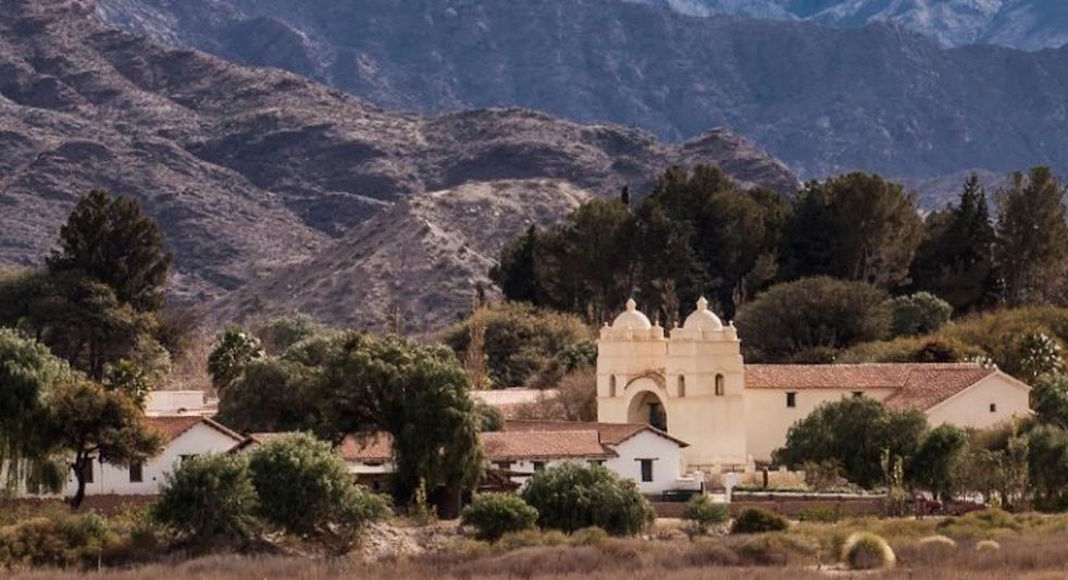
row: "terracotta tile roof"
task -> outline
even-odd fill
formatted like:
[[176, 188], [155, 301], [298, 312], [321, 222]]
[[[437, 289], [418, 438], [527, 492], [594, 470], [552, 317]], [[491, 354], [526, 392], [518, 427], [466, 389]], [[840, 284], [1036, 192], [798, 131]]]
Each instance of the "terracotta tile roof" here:
[[674, 437], [663, 431], [644, 423], [613, 423], [589, 422], [506, 420], [504, 424], [504, 431], [567, 431], [592, 429], [599, 433], [601, 442], [606, 445], [617, 445], [643, 431], [650, 431], [673, 441], [684, 447], [688, 448], [689, 444]]
[[960, 368], [954, 369], [933, 367], [929, 368], [917, 367], [912, 370], [904, 387], [883, 401], [888, 407], [896, 409], [906, 409], [913, 408], [923, 410], [929, 409], [991, 375], [997, 371], [977, 366], [969, 368]]
[[481, 433], [480, 439], [486, 458], [491, 461], [510, 461], [526, 459], [561, 459], [568, 458], [601, 459], [616, 457], [615, 453], [602, 445], [597, 431], [590, 429], [574, 431], [507, 431]]
[[997, 371], [977, 364], [916, 364], [769, 365], [745, 365], [745, 388], [750, 389], [774, 389], [793, 390], [816, 389], [892, 389], [896, 391], [884, 401], [891, 408], [914, 408], [926, 410], [971, 386]]
[[390, 462], [393, 457], [393, 444], [391, 435], [387, 433], [378, 433], [373, 435], [360, 437], [353, 435], [346, 436], [339, 448], [339, 452], [346, 461], [363, 462]]
[[202, 423], [234, 439], [237, 444], [245, 441], [245, 437], [211, 419], [197, 415], [181, 415], [179, 416], [148, 416], [144, 418], [147, 425], [157, 431], [164, 437], [165, 443], [173, 441], [197, 425]]

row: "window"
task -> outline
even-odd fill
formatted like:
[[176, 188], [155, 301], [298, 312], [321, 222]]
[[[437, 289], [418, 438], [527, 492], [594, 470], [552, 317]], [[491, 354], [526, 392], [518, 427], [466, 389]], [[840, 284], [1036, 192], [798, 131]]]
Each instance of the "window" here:
[[143, 464], [139, 462], [138, 463], [134, 463], [129, 466], [129, 482], [143, 482]]
[[543, 472], [545, 469], [545, 462], [541, 461], [534, 461], [533, 464], [533, 468], [535, 472]]
[[722, 374], [718, 374], [715, 378], [715, 396], [723, 396], [725, 393], [725, 378]]
[[599, 466], [604, 465], [604, 461], [602, 460], [590, 460], [588, 465], [595, 466]]
[[641, 472], [641, 482], [653, 482], [653, 459], [639, 459]]
[[179, 456], [180, 462], [184, 463], [184, 462], [193, 458], [197, 457], [197, 454], [184, 454]]
[[616, 397], [617, 380], [615, 375], [611, 375], [609, 379], [609, 397]]
[[853, 398], [862, 398], [863, 396], [863, 392], [861, 391], [854, 391], [852, 394]]
[[513, 462], [507, 461], [499, 461], [501, 462], [496, 462], [495, 464], [497, 468], [503, 470], [507, 470], [511, 469], [512, 463]]
[[796, 408], [796, 398], [797, 392], [786, 392], [786, 406], [789, 408]]
[[94, 463], [92, 459], [89, 459], [85, 464], [83, 473], [85, 481], [88, 484], [94, 483]]
[[678, 395], [680, 398], [686, 396], [686, 383], [684, 375], [679, 375], [678, 380]]
[[989, 406], [990, 412], [992, 413], [996, 413], [997, 411], [997, 406], [995, 403], [991, 403]]

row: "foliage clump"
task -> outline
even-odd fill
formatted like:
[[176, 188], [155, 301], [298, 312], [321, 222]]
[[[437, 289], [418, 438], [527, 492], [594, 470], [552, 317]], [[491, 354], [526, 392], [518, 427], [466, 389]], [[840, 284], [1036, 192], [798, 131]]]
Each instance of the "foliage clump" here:
[[103, 553], [118, 544], [120, 540], [104, 518], [95, 514], [57, 514], [46, 517], [34, 517], [0, 529], [0, 567], [11, 569], [25, 567], [85, 567], [96, 563]]
[[477, 537], [482, 540], [495, 541], [505, 534], [535, 528], [538, 520], [538, 512], [519, 497], [512, 494], [500, 493], [488, 493], [477, 496], [472, 503], [462, 511], [462, 524], [474, 527], [477, 531]]
[[344, 461], [328, 444], [306, 434], [291, 434], [271, 439], [249, 453], [248, 464], [252, 482], [259, 500], [258, 514], [268, 523], [294, 534], [321, 542], [334, 552], [345, 553], [352, 546], [361, 528], [366, 524], [384, 517], [390, 512], [386, 502], [380, 497], [353, 483]]
[[858, 532], [851, 535], [846, 541], [843, 547], [843, 559], [852, 570], [868, 570], [892, 568], [897, 558], [885, 539], [878, 535], [868, 532]]
[[770, 511], [758, 508], [746, 508], [733, 522], [731, 528], [731, 534], [752, 534], [781, 531], [788, 529], [789, 525], [788, 521], [780, 515]]
[[166, 478], [159, 499], [153, 509], [154, 518], [175, 533], [179, 539], [195, 546], [209, 546], [213, 541], [244, 542], [256, 533], [258, 526], [255, 515], [258, 507], [258, 498], [244, 456], [220, 455], [193, 456], [181, 462]]
[[727, 504], [715, 503], [706, 493], [695, 496], [688, 501], [683, 517], [690, 525], [695, 533], [702, 535], [706, 534], [714, 526], [726, 523], [730, 518]]
[[522, 492], [522, 498], [539, 513], [538, 523], [541, 527], [569, 532], [597, 525], [613, 536], [633, 535], [645, 529], [655, 517], [652, 507], [640, 492], [633, 481], [622, 479], [604, 466], [582, 466], [571, 464], [564, 464], [533, 475]]

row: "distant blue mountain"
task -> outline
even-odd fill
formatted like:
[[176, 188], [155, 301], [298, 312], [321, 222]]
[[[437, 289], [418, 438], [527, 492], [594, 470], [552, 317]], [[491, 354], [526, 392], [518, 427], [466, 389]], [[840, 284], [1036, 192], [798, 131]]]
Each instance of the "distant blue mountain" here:
[[892, 21], [951, 46], [981, 43], [1000, 45], [1028, 50], [1060, 47], [1068, 42], [1068, 0], [625, 0], [666, 7], [689, 15], [706, 16], [723, 14], [766, 19], [791, 20], [808, 20], [843, 28], [857, 27], [879, 21]]

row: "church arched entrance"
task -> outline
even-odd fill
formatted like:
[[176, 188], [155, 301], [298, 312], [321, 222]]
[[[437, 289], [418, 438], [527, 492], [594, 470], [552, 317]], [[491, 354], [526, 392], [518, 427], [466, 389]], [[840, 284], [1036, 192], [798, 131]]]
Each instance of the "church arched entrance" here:
[[667, 431], [667, 416], [666, 409], [663, 402], [657, 394], [650, 391], [642, 391], [633, 398], [628, 409], [628, 422], [635, 423], [646, 423], [660, 430]]

